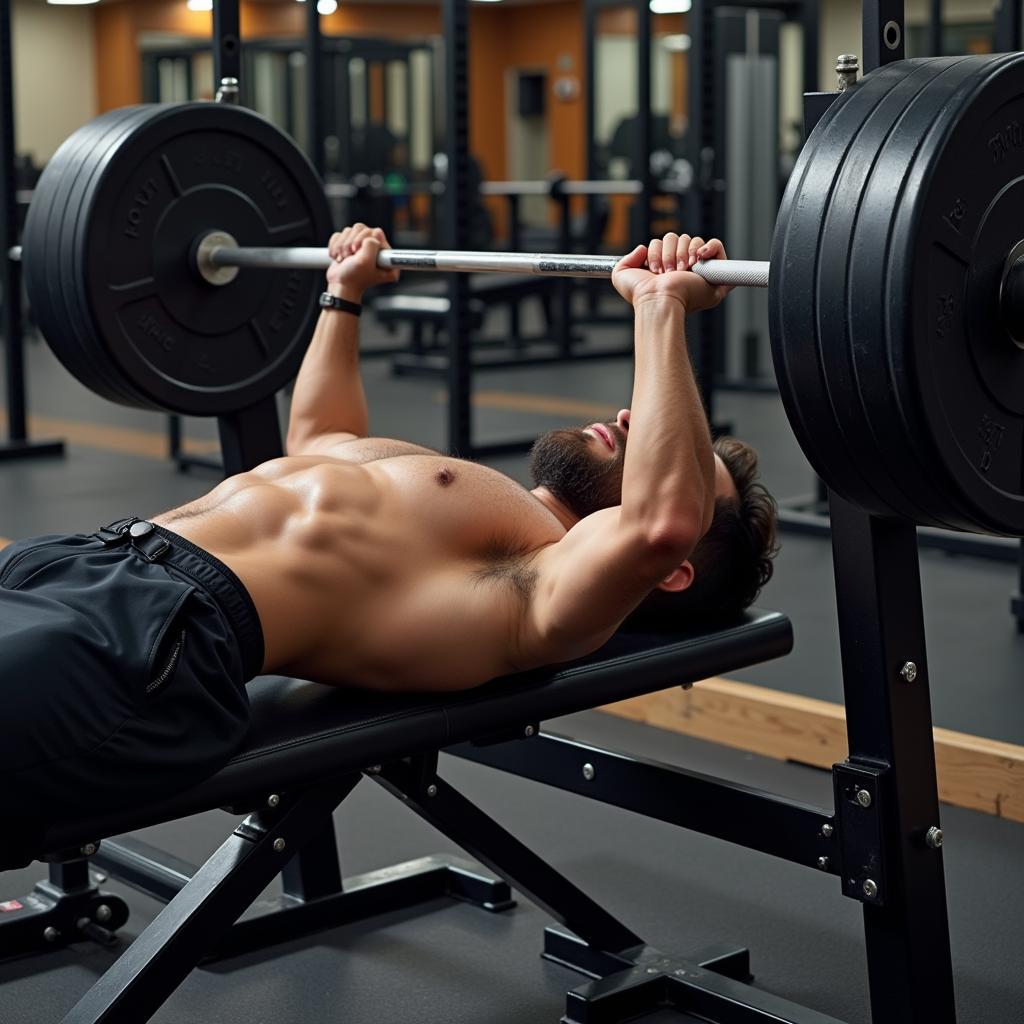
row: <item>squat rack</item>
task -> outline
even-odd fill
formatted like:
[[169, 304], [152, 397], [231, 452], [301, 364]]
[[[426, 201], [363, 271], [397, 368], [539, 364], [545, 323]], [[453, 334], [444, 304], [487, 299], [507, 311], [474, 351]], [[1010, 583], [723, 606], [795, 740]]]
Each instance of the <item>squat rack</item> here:
[[19, 225], [15, 165], [16, 150], [12, 48], [11, 4], [7, 0], [0, 1], [0, 203], [0, 300], [2, 304], [2, 333], [5, 344], [7, 415], [7, 440], [0, 443], [0, 461], [37, 456], [64, 456], [64, 442], [59, 440], [34, 441], [29, 438], [27, 419], [25, 366], [20, 264], [8, 255], [18, 241]]

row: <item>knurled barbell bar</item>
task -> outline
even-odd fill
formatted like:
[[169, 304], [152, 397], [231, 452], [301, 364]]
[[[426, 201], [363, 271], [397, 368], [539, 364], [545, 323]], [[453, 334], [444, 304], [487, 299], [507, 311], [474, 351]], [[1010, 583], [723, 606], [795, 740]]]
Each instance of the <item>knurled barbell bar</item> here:
[[[885, 65], [839, 95], [809, 137], [796, 162], [780, 208], [769, 265], [713, 261], [697, 270], [714, 283], [768, 286], [772, 350], [780, 392], [798, 440], [817, 472], [834, 492], [878, 515], [904, 517], [924, 525], [1024, 536], [1024, 66], [1024, 54], [915, 59]], [[331, 222], [322, 182], [291, 139], [245, 108], [210, 103], [127, 108], [104, 115], [70, 136], [47, 166], [36, 188], [24, 235], [25, 281], [37, 320], [59, 359], [89, 386], [115, 401], [185, 413], [221, 414], [253, 404], [286, 384], [296, 373], [313, 327], [322, 280], [326, 251]], [[609, 276], [614, 257], [389, 250], [380, 263], [408, 270], [498, 271], [547, 275]]]
[[[621, 257], [599, 255], [390, 249], [379, 252], [377, 267], [405, 271], [497, 273], [584, 278], [609, 278]], [[196, 245], [194, 258], [197, 272], [210, 284], [223, 285], [233, 280], [239, 268], [283, 268], [325, 270], [333, 263], [324, 247], [240, 247], [227, 232], [213, 231], [201, 238]], [[760, 261], [714, 260], [696, 264], [692, 270], [711, 284], [759, 287], [767, 288], [769, 263]]]

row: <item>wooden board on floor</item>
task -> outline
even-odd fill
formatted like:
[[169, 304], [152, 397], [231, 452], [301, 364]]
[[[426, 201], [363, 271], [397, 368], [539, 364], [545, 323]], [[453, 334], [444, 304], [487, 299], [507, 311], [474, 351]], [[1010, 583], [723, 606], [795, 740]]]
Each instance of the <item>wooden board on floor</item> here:
[[[642, 696], [605, 707], [605, 711], [640, 722], [758, 754], [827, 769], [845, 759], [848, 751], [843, 706], [731, 680], [717, 678], [698, 683], [690, 690], [675, 689]], [[1024, 822], [1024, 747], [939, 728], [934, 729], [940, 799], [950, 804]]]

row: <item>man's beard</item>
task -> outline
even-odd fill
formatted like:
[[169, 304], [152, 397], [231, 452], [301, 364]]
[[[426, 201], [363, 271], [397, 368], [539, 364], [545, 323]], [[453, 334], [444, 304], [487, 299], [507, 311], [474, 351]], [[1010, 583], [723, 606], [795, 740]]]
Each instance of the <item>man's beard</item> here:
[[616, 440], [616, 450], [612, 458], [603, 459], [596, 456], [591, 446], [603, 442], [593, 439], [579, 428], [555, 430], [543, 434], [535, 441], [530, 454], [530, 470], [535, 487], [544, 486], [581, 519], [599, 510], [620, 504], [626, 434], [615, 424], [605, 424]]

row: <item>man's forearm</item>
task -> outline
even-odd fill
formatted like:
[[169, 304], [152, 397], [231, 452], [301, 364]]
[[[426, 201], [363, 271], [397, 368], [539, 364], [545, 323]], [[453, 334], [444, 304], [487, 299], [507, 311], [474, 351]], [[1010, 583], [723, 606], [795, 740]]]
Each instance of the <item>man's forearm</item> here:
[[640, 299], [635, 309], [635, 377], [622, 489], [622, 514], [656, 532], [693, 529], [701, 533], [708, 527], [713, 510], [715, 487], [714, 459], [706, 417], [690, 362], [685, 339], [685, 311], [681, 301], [668, 296]]
[[[314, 437], [333, 432], [346, 432], [365, 437], [368, 426], [368, 415], [359, 362], [359, 318], [349, 313], [338, 310], [323, 310], [294, 385], [288, 434], [288, 450], [292, 450]], [[353, 302], [361, 302], [361, 295], [347, 290], [332, 289], [341, 297]]]

